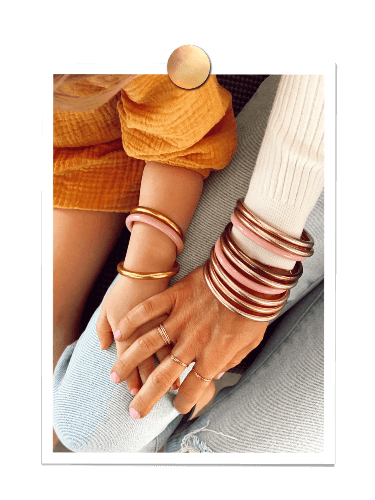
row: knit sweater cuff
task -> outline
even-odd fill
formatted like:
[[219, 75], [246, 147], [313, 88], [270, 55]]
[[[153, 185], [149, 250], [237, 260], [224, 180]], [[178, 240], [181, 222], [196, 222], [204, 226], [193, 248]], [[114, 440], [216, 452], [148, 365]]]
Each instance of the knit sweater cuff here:
[[[248, 191], [244, 204], [257, 215], [268, 223], [294, 237], [300, 237], [308, 216], [315, 204], [324, 186], [324, 85], [322, 76], [289, 75], [281, 77], [280, 82]], [[232, 234], [234, 240], [247, 255], [268, 265], [285, 269], [292, 269], [295, 262], [276, 255], [264, 249], [241, 234], [237, 229], [233, 228]]]

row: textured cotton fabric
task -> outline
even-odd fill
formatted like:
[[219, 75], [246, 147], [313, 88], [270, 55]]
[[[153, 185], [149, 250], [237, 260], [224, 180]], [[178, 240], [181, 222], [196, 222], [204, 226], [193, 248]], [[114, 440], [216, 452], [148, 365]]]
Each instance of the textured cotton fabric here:
[[[171, 82], [168, 75], [142, 75], [129, 82], [119, 94], [97, 109], [87, 112], [58, 111], [54, 116], [54, 207], [115, 212], [128, 212], [138, 204], [139, 192], [144, 165], [148, 161], [154, 161], [173, 166], [182, 167], [197, 171], [206, 179], [211, 171], [224, 168], [232, 158], [237, 146], [236, 125], [231, 103], [231, 94], [219, 85], [215, 76], [210, 76], [203, 86], [192, 90], [180, 89]], [[76, 95], [94, 95], [100, 88], [94, 78], [89, 78], [78, 85], [63, 86], [61, 90]]]
[[[323, 224], [324, 196], [322, 192], [306, 223], [316, 240], [315, 254], [305, 261], [303, 276], [293, 290], [280, 319], [286, 318], [288, 328], [281, 330], [281, 336], [270, 339], [274, 354], [264, 364], [262, 371], [257, 371], [249, 378], [251, 395], [246, 399], [247, 386], [240, 381], [240, 388], [233, 397], [237, 404], [243, 396], [246, 406], [231, 416], [226, 404], [220, 421], [220, 398], [215, 401], [215, 426], [210, 429], [225, 433], [221, 441], [207, 440], [208, 432], [198, 435], [194, 441], [199, 450], [207, 452], [236, 451], [322, 451], [323, 406], [322, 379], [323, 375], [322, 298], [308, 309], [304, 305], [302, 316], [287, 309], [314, 291], [320, 296], [319, 284], [323, 278]], [[81, 452], [121, 451], [126, 452], [154, 452], [164, 444], [180, 422], [181, 418], [173, 407], [174, 391], [169, 391], [157, 404], [148, 416], [140, 420], [132, 420], [128, 410], [132, 397], [124, 384], [111, 384], [109, 373], [117, 357], [114, 342], [107, 351], [100, 351], [95, 326], [101, 308], [97, 309], [85, 331], [77, 342], [65, 350], [55, 370], [54, 379], [54, 428], [62, 443], [71, 450]], [[213, 173], [206, 181], [201, 199], [189, 228], [184, 252], [177, 257], [181, 266], [180, 278], [202, 264], [208, 257], [211, 248], [229, 220], [237, 199], [246, 194], [280, 80], [279, 76], [268, 77], [237, 118], [239, 147], [231, 163], [222, 171]], [[261, 402], [262, 417], [255, 428], [258, 401], [263, 393], [257, 386], [258, 381], [272, 398], [269, 403]], [[243, 430], [242, 423], [252, 424], [246, 435], [245, 446], [225, 436], [237, 436]], [[167, 451], [179, 451], [183, 438], [191, 432], [179, 433]], [[204, 420], [195, 430], [208, 423]], [[276, 415], [283, 415], [279, 422]], [[184, 379], [191, 366], [183, 374]], [[265, 415], [271, 411], [269, 420]], [[287, 438], [290, 431], [291, 441]], [[298, 376], [294, 377], [294, 368]], [[291, 335], [295, 331], [299, 334]]]

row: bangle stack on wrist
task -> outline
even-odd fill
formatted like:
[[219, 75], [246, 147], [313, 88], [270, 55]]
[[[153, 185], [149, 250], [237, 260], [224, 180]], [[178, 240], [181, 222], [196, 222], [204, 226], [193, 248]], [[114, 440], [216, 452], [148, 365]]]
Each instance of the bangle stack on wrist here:
[[[219, 301], [233, 312], [255, 321], [271, 321], [279, 315], [289, 296], [290, 291], [297, 283], [303, 271], [301, 261], [313, 254], [314, 241], [307, 231], [303, 231], [301, 239], [294, 238], [268, 224], [245, 207], [242, 200], [238, 200], [236, 208], [228, 225], [212, 250], [210, 257], [204, 265], [204, 275], [209, 288]], [[242, 233], [271, 252], [296, 261], [294, 268], [290, 271], [274, 268], [261, 263], [247, 256], [235, 243], [230, 233], [234, 224]]]
[[[180, 227], [168, 217], [154, 209], [139, 206], [132, 210], [126, 220], [126, 225], [131, 233], [133, 223], [137, 221], [142, 222], [157, 228], [165, 234], [175, 243], [177, 255], [183, 251], [185, 238], [184, 234]], [[126, 270], [123, 266], [124, 264], [124, 260], [117, 265], [117, 271], [122, 275], [134, 279], [149, 280], [169, 278], [179, 273], [180, 267], [176, 261], [172, 270], [164, 272], [135, 272]]]

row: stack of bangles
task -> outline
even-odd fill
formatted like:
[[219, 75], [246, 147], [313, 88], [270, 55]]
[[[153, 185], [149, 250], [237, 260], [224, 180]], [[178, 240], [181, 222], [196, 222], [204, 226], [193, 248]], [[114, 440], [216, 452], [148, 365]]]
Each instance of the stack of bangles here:
[[[179, 226], [166, 216], [156, 210], [144, 207], [138, 206], [130, 212], [130, 214], [126, 219], [126, 225], [131, 233], [133, 222], [142, 222], [152, 226], [158, 229], [168, 236], [175, 244], [177, 255], [183, 251], [185, 238], [184, 234]], [[170, 278], [178, 273], [180, 269], [180, 265], [176, 262], [171, 270], [163, 272], [137, 272], [129, 271], [124, 268], [124, 260], [117, 265], [118, 274], [131, 278], [145, 280], [152, 280], [157, 279]]]
[[[303, 272], [302, 261], [313, 254], [314, 240], [306, 230], [303, 231], [300, 239], [294, 238], [268, 224], [253, 213], [244, 205], [243, 200], [238, 200], [237, 205], [229, 223], [211, 251], [210, 257], [204, 265], [204, 276], [211, 291], [222, 304], [232, 311], [244, 317], [257, 321], [271, 321], [279, 315], [289, 296], [290, 289], [297, 285], [298, 280]], [[234, 242], [231, 233], [234, 225], [242, 234], [259, 245], [275, 254], [296, 262], [294, 268], [290, 271], [268, 266], [248, 257]]]

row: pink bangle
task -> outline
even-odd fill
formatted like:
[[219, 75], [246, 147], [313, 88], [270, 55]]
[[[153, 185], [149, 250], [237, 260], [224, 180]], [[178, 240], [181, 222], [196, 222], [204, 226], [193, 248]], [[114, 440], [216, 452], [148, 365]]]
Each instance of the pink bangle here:
[[275, 254], [285, 258], [289, 260], [296, 261], [303, 261], [306, 257], [297, 256], [273, 245], [267, 241], [257, 235], [249, 229], [242, 224], [235, 214], [231, 214], [231, 221], [236, 228], [245, 236], [259, 245], [265, 249]]
[[215, 253], [217, 258], [224, 269], [233, 278], [240, 283], [248, 288], [261, 293], [270, 294], [276, 294], [280, 295], [283, 291], [283, 290], [271, 288], [267, 286], [259, 284], [252, 280], [244, 276], [232, 266], [230, 262], [226, 258], [220, 246], [219, 239], [215, 245]]
[[177, 254], [179, 254], [183, 251], [184, 247], [183, 241], [175, 231], [165, 224], [154, 217], [143, 214], [134, 213], [130, 215], [126, 218], [126, 225], [130, 232], [131, 232], [133, 224], [131, 223], [136, 221], [145, 223], [150, 225], [158, 229], [168, 236], [175, 244], [177, 248]]

